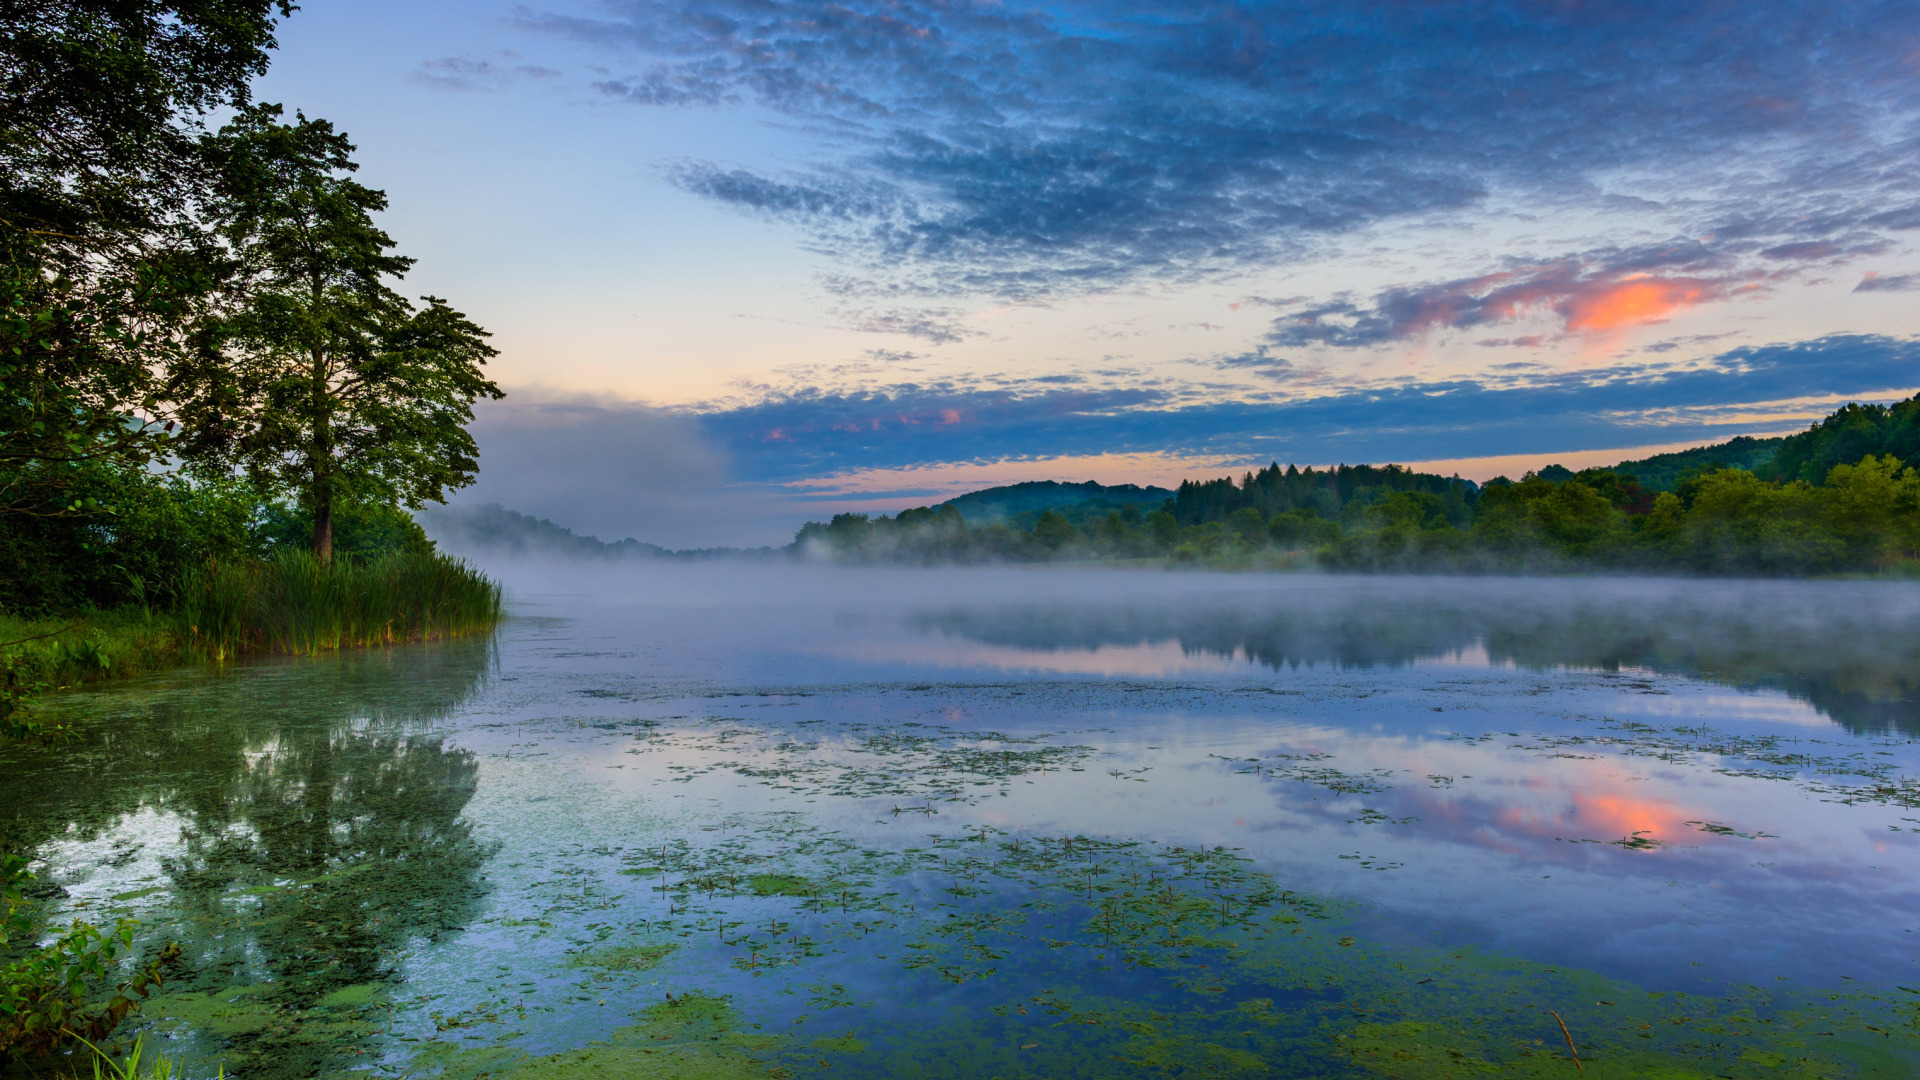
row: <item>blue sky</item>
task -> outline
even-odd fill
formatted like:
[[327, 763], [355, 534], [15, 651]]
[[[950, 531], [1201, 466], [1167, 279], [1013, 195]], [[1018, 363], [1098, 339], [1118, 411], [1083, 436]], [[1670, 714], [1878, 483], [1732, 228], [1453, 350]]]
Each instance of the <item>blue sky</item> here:
[[994, 482], [1042, 477], [1163, 482], [1274, 461], [1419, 461], [1472, 475], [1799, 428], [1843, 399], [1891, 400], [1920, 388], [1920, 7], [1909, 2], [1745, 3], [935, 3], [840, 0], [379, 5], [348, 0], [296, 12], [259, 95], [335, 120], [359, 142], [363, 180], [391, 193], [390, 230], [419, 262], [410, 284], [448, 297], [496, 333], [508, 401], [482, 415], [483, 479], [471, 492], [590, 529], [671, 543], [760, 542], [835, 506], [893, 509]]

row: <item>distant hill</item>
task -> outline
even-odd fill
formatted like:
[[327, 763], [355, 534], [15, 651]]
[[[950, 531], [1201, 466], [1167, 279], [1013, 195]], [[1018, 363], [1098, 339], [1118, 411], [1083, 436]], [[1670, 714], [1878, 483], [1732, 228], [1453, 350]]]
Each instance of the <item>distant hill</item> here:
[[1625, 461], [1613, 466], [1614, 472], [1633, 475], [1644, 488], [1657, 491], [1672, 491], [1686, 474], [1697, 471], [1731, 467], [1754, 471], [1771, 462], [1785, 441], [1785, 437], [1755, 438], [1741, 436], [1720, 444], [1653, 456], [1642, 460]]
[[1061, 512], [1071, 520], [1103, 516], [1110, 511], [1133, 505], [1143, 512], [1156, 510], [1176, 493], [1169, 489], [1131, 484], [1105, 485], [1090, 481], [1076, 484], [1051, 481], [1035, 481], [985, 489], [957, 497], [933, 508], [954, 507], [971, 526], [999, 523], [1015, 523], [1026, 517], [1036, 518], [1049, 509]]
[[698, 558], [768, 554], [775, 549], [708, 548], [677, 551], [630, 538], [610, 543], [589, 535], [583, 535], [545, 519], [537, 518], [492, 503], [476, 506], [436, 506], [423, 509], [415, 516], [432, 540], [445, 551], [457, 555], [486, 553], [525, 557], [613, 559], [640, 558]]
[[1910, 466], [1920, 466], [1920, 394], [1887, 407], [1873, 404], [1848, 403], [1805, 431], [1785, 438], [1777, 456], [1769, 464], [1764, 475], [1776, 480], [1801, 480], [1818, 485], [1835, 465], [1857, 463], [1863, 456], [1895, 456]]
[[1685, 474], [1702, 469], [1739, 467], [1771, 480], [1800, 480], [1819, 485], [1834, 465], [1855, 463], [1867, 455], [1894, 455], [1910, 466], [1920, 467], [1920, 394], [1888, 406], [1848, 403], [1803, 432], [1786, 436], [1762, 438], [1739, 437], [1724, 443], [1617, 464], [1613, 469], [1619, 473], [1635, 475], [1642, 486], [1652, 490], [1672, 490]]

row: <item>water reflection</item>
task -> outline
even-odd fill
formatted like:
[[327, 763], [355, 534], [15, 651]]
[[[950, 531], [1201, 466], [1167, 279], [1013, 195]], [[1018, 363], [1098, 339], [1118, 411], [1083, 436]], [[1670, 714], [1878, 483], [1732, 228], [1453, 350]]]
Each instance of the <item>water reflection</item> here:
[[[1635, 669], [1707, 680], [1738, 688], [1776, 690], [1807, 702], [1853, 732], [1920, 734], [1920, 612], [1849, 592], [1789, 595], [1790, 585], [1706, 592], [1676, 583], [1671, 591], [1590, 589], [1570, 602], [1559, 585], [1544, 583], [1531, 590], [1503, 583], [1482, 591], [1426, 589], [1394, 597], [1375, 589], [1344, 597], [1307, 594], [1284, 602], [1218, 601], [1192, 606], [1110, 604], [1077, 608], [1048, 604], [932, 608], [908, 616], [908, 624], [925, 636], [887, 644], [895, 657], [917, 650], [922, 662], [964, 664], [986, 657], [1001, 668], [1153, 675], [1210, 668], [1237, 661], [1279, 670], [1309, 665], [1374, 666], [1477, 662], [1543, 670], [1567, 667], [1614, 671]], [[1194, 661], [1181, 668], [1168, 657], [1173, 647]]]
[[14, 782], [1, 828], [9, 845], [38, 851], [67, 895], [62, 917], [137, 913], [154, 941], [177, 939], [188, 949], [166, 991], [143, 1010], [163, 1028], [190, 1028], [224, 1047], [220, 1057], [249, 1076], [309, 1076], [352, 1062], [378, 1028], [376, 1009], [408, 951], [466, 923], [485, 892], [480, 871], [489, 854], [461, 815], [477, 789], [480, 763], [473, 753], [449, 746], [432, 726], [481, 687], [491, 657], [484, 642], [368, 653], [323, 663], [286, 663], [180, 678], [134, 705], [90, 714], [83, 701], [62, 703], [83, 719], [79, 743], [37, 762], [7, 761]]
[[[45, 856], [72, 912], [100, 921], [126, 911], [188, 944], [188, 969], [144, 1015], [196, 1072], [295, 1077], [369, 1066], [412, 1076], [813, 1075], [1347, 1075], [1361, 1038], [1400, 1076], [1446, 1075], [1463, 1054], [1494, 1071], [1560, 1030], [1535, 1004], [1555, 1005], [1612, 1075], [1707, 1075], [1722, 1009], [1791, 1007], [1802, 993], [1910, 985], [1920, 798], [1913, 745], [1834, 731], [1815, 706], [1857, 728], [1912, 727], [1919, 607], [1902, 587], [1269, 579], [1161, 575], [852, 578], [838, 574], [702, 605], [609, 584], [597, 604], [567, 597], [502, 629], [497, 662], [472, 643], [164, 679], [64, 702], [88, 735], [60, 756], [5, 750], [4, 836]], [[1863, 1000], [1855, 1020], [1806, 1013], [1793, 1039], [1882, 1030], [1881, 1005]], [[1747, 1030], [1738, 1052], [1782, 1057], [1788, 1036]], [[700, 567], [716, 596], [741, 571]]]

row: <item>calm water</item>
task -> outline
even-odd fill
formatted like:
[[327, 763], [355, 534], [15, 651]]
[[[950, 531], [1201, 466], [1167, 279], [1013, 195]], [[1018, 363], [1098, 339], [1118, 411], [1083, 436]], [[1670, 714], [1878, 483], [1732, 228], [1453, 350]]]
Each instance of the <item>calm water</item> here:
[[83, 731], [63, 752], [4, 749], [5, 840], [38, 851], [54, 918], [139, 918], [147, 944], [181, 941], [186, 959], [139, 1023], [200, 1073], [282, 1078], [359, 1070], [422, 1076], [1566, 1076], [1626, 1076], [1913, 1076], [1920, 1064], [1920, 589], [1904, 585], [1360, 579], [1075, 572], [838, 572], [708, 564], [650, 571], [505, 568], [517, 613], [496, 639], [168, 675], [65, 698], [55, 707]]

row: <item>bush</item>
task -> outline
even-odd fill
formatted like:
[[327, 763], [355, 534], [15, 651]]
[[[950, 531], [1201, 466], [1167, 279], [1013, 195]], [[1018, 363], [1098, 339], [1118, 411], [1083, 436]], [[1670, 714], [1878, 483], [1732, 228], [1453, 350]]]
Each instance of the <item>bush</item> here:
[[[118, 978], [125, 954], [131, 950], [136, 923], [124, 918], [109, 932], [77, 919], [50, 944], [34, 947], [0, 968], [0, 1062], [50, 1052], [75, 1039], [100, 1039], [118, 1025], [162, 979], [162, 967], [180, 953], [176, 945], [163, 948], [157, 957], [125, 978]], [[30, 877], [23, 856], [0, 854], [0, 894], [7, 910], [0, 918], [0, 946], [10, 946], [36, 929], [20, 887]]]
[[167, 602], [169, 590], [183, 568], [213, 558], [240, 558], [254, 549], [250, 526], [258, 502], [244, 486], [233, 482], [195, 485], [178, 476], [162, 477], [142, 471], [87, 466], [74, 468], [67, 484], [80, 509], [48, 517], [13, 514], [0, 515], [0, 610], [22, 617], [123, 605]]

